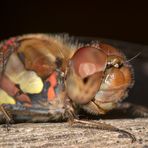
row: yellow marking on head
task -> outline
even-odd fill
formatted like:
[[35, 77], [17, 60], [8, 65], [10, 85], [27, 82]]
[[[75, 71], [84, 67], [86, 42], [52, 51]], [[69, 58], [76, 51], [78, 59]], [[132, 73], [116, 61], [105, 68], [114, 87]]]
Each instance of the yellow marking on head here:
[[0, 104], [16, 104], [16, 101], [13, 99], [15, 98], [13, 98], [7, 94], [4, 90], [0, 89]]

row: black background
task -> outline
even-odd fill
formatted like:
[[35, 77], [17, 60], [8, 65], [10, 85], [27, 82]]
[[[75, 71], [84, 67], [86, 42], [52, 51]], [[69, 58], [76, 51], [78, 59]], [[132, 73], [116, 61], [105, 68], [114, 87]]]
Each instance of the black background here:
[[147, 4], [140, 2], [136, 3], [136, 1], [122, 3], [122, 1], [112, 1], [86, 0], [53, 0], [11, 0], [7, 0], [3, 1], [1, 0], [0, 5], [0, 39], [1, 39], [20, 34], [38, 32], [67, 32], [72, 35], [85, 36], [101, 37], [108, 38], [117, 39], [135, 42], [148, 44], [148, 15]]
[[[60, 33], [66, 32], [71, 35], [89, 37], [97, 37], [114, 39], [144, 44], [148, 44], [148, 11], [147, 4], [145, 3], [133, 1], [121, 3], [121, 1], [112, 1], [82, 0], [57, 0], [53, 1], [49, 0], [20, 0], [18, 1], [14, 0], [0, 1], [0, 40], [13, 36], [19, 35], [27, 33], [40, 33], [38, 32], [47, 33]], [[148, 101], [148, 91], [147, 87], [146, 76], [142, 83], [139, 83], [132, 91], [133, 96], [137, 101], [132, 101], [134, 102], [146, 105], [147, 107]], [[142, 79], [141, 75], [136, 78], [138, 82]], [[142, 99], [138, 100], [140, 96], [143, 96]]]

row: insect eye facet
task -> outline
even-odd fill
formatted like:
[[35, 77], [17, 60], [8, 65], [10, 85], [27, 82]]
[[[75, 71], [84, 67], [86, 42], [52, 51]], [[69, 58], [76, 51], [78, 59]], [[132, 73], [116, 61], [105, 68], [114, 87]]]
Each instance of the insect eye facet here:
[[83, 47], [79, 49], [78, 49], [71, 59], [69, 65], [67, 72], [66, 79], [66, 85], [67, 93], [71, 100], [76, 103], [79, 104], [86, 104], [90, 102], [96, 94], [100, 87], [101, 82], [103, 74], [104, 69], [105, 71], [107, 60], [107, 55], [102, 51], [93, 47]]
[[85, 77], [83, 80], [84, 83], [87, 83], [89, 79], [89, 77]]
[[77, 75], [81, 77], [82, 78], [84, 78], [93, 74], [100, 71], [104, 71], [104, 70], [106, 66], [107, 57], [105, 53], [100, 50], [97, 49], [93, 47], [83, 47], [79, 49], [78, 49], [76, 53], [73, 56], [71, 60], [73, 67]]

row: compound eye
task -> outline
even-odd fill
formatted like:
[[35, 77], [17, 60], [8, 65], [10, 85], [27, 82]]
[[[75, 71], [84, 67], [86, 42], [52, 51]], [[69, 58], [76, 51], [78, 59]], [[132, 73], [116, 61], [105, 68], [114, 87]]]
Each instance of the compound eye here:
[[79, 49], [78, 49], [71, 59], [70, 62], [70, 64], [67, 73], [66, 82], [65, 80], [66, 85], [67, 93], [70, 99], [74, 102], [80, 105], [89, 103], [94, 97], [98, 91], [100, 87], [103, 75], [103, 73], [106, 67], [107, 61], [107, 55], [102, 51], [98, 49], [91, 47], [84, 47]]
[[107, 55], [102, 51], [93, 47], [83, 47], [79, 49], [78, 49], [71, 59], [71, 66], [73, 66], [75, 73], [82, 78], [88, 77], [88, 76], [92, 75], [97, 72], [104, 71], [106, 67], [107, 61]]

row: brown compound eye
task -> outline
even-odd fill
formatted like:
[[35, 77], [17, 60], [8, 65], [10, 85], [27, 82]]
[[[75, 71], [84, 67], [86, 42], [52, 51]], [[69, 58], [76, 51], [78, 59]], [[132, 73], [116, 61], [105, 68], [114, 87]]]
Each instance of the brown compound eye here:
[[107, 55], [102, 51], [93, 47], [83, 47], [79, 49], [78, 49], [71, 59], [66, 79], [66, 86], [68, 95], [75, 103], [80, 104], [86, 104], [91, 101], [97, 92], [99, 90], [103, 74], [104, 71], [106, 67], [107, 61]]
[[104, 71], [104, 70], [106, 66], [107, 56], [102, 51], [97, 49], [93, 47], [84, 47], [79, 49], [78, 49], [74, 55], [73, 56], [71, 60], [71, 64], [72, 64], [75, 71], [77, 75], [81, 77], [82, 78], [88, 77], [89, 76], [97, 72]]

